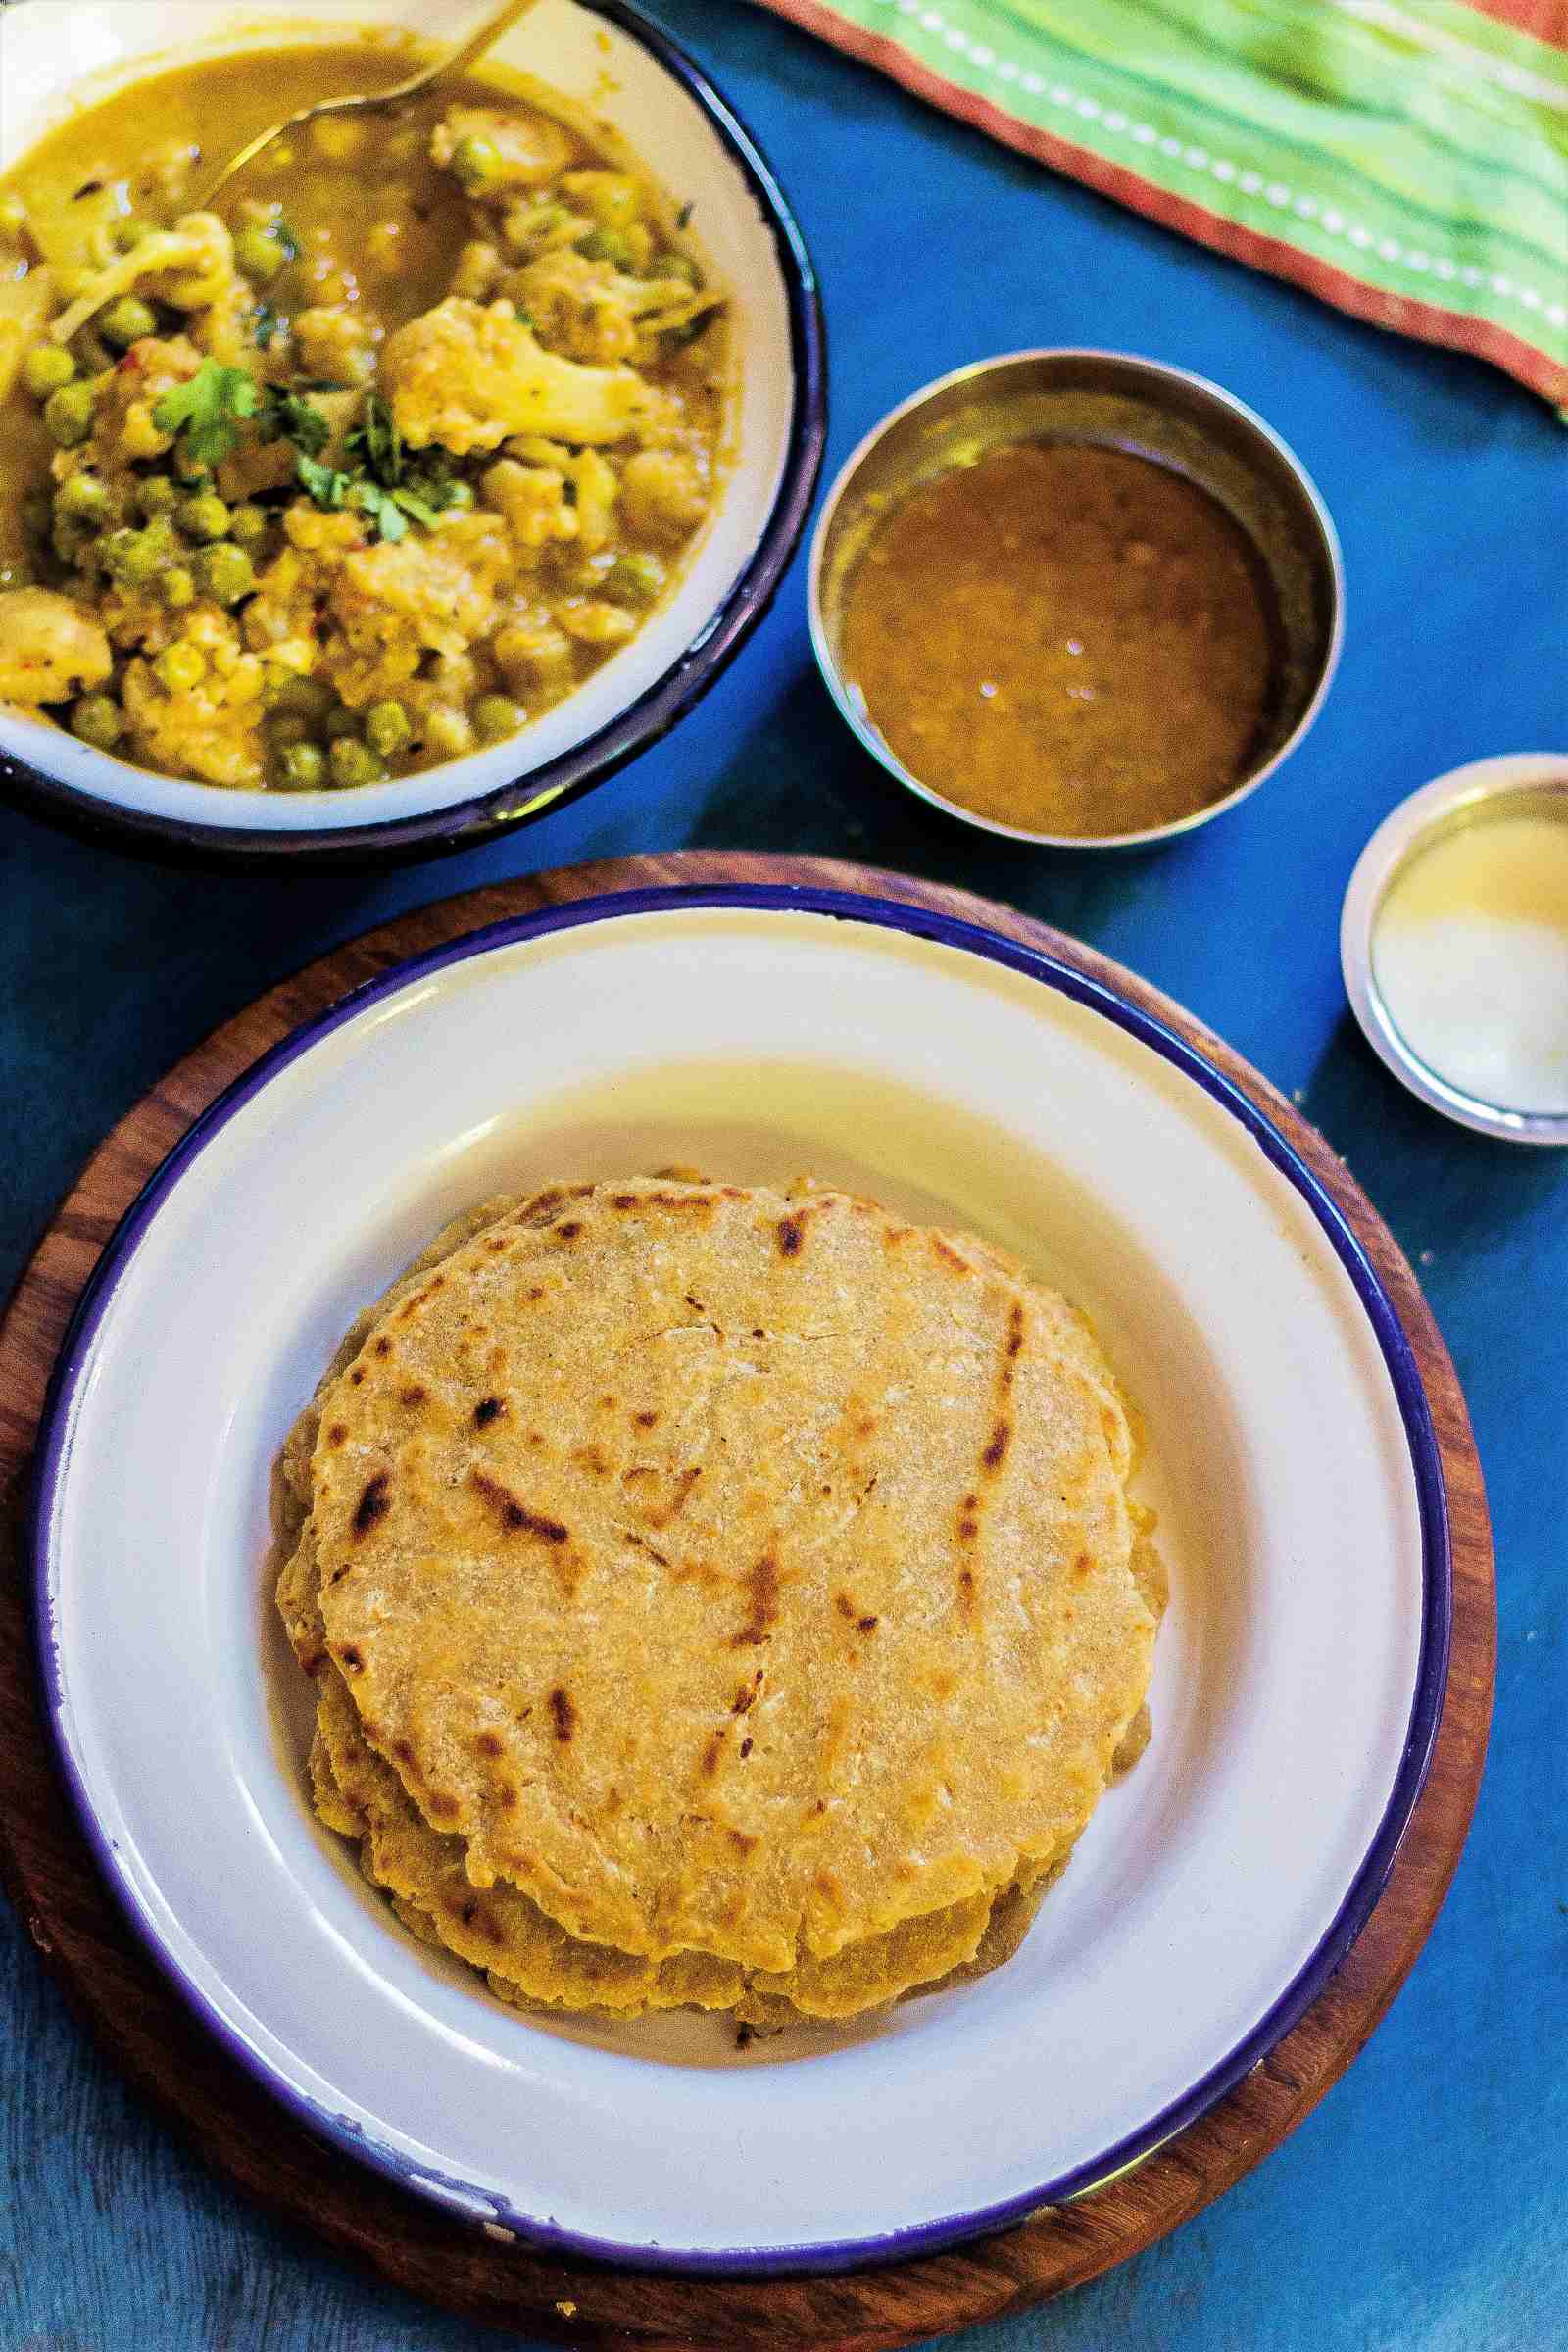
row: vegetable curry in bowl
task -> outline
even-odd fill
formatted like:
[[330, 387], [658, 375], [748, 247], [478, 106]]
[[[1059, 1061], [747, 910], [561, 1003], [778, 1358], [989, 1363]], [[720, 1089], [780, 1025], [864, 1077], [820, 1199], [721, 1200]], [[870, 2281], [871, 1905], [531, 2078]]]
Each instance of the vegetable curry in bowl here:
[[279, 116], [349, 89], [388, 86], [410, 71], [407, 45], [344, 43], [216, 58], [144, 80], [67, 122], [0, 181], [0, 700], [53, 717], [90, 745], [145, 767], [221, 787], [313, 790], [369, 784], [503, 740], [563, 699], [632, 637], [674, 578], [717, 493], [729, 382], [723, 305], [687, 242], [683, 216], [637, 163], [539, 91], [472, 77], [384, 116], [321, 118], [268, 151], [208, 212], [201, 202], [226, 156]]

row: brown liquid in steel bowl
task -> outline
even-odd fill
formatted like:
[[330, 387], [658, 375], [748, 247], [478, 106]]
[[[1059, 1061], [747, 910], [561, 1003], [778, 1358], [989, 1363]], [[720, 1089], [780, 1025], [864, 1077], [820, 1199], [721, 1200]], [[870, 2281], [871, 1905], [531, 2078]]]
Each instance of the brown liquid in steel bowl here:
[[885, 742], [916, 781], [975, 813], [1023, 830], [1085, 837], [1141, 831], [1200, 810], [1241, 783], [1261, 744], [1273, 698], [1275, 633], [1264, 570], [1250, 540], [1214, 497], [1172, 468], [1115, 447], [1080, 442], [1023, 442], [1000, 447], [918, 487], [882, 522], [857, 566], [845, 609], [842, 666]]

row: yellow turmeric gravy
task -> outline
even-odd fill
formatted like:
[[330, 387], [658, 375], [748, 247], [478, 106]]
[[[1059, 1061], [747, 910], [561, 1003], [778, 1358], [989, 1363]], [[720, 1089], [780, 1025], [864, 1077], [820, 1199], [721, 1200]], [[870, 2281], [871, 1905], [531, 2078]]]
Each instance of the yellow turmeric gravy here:
[[912, 777], [966, 809], [1027, 831], [1088, 837], [1141, 831], [1200, 810], [1240, 782], [1258, 739], [1271, 692], [1271, 635], [1256, 557], [1246, 535], [1210, 495], [1168, 467], [1111, 446], [1065, 442], [1005, 445], [914, 490], [876, 530], [851, 580], [843, 630], [843, 664], [873, 724]]

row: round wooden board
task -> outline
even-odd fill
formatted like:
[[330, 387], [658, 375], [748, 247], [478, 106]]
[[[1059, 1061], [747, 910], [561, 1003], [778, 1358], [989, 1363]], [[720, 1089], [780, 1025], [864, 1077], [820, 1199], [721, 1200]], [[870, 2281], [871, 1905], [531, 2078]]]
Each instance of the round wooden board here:
[[1206, 1053], [1276, 1123], [1345, 1211], [1393, 1298], [1421, 1369], [1442, 1451], [1453, 1544], [1454, 1604], [1450, 1674], [1430, 1776], [1377, 1910], [1327, 1989], [1270, 2058], [1196, 2125], [1110, 2186], [986, 2240], [898, 2268], [775, 2279], [687, 2278], [572, 2262], [491, 2239], [316, 2142], [209, 2041], [131, 1935], [97, 1874], [56, 1778], [35, 1693], [26, 1584], [16, 1562], [0, 1586], [0, 1864], [22, 1915], [77, 2008], [132, 2077], [239, 2187], [401, 2286], [460, 2313], [579, 2344], [665, 2352], [783, 2352], [800, 2345], [876, 2352], [1024, 2308], [1106, 2270], [1200, 2210], [1281, 2141], [1343, 2073], [1383, 2015], [1415, 1960], [1449, 1883], [1468, 1828], [1482, 1771], [1494, 1682], [1494, 1611], [1491, 1540], [1480, 1469], [1457, 1379], [1409, 1266], [1340, 1159], [1278, 1093], [1187, 1013], [1092, 951], [1004, 907], [957, 890], [824, 859], [684, 852], [534, 876], [423, 907], [327, 956], [263, 998], [193, 1052], [108, 1136], [55, 1218], [0, 1324], [0, 1506], [14, 1545], [22, 1492], [51, 1367], [74, 1303], [114, 1227], [146, 1179], [222, 1087], [296, 1026], [394, 962], [495, 920], [599, 893], [670, 884], [739, 881], [867, 891], [987, 925], [1108, 981]]

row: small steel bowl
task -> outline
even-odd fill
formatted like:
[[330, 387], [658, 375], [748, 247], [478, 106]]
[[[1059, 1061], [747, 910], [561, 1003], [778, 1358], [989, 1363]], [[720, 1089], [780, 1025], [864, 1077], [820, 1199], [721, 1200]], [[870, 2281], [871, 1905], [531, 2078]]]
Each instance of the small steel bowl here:
[[1341, 965], [1351, 1009], [1373, 1050], [1398, 1080], [1429, 1107], [1475, 1131], [1521, 1144], [1568, 1146], [1568, 1111], [1518, 1109], [1481, 1100], [1449, 1082], [1417, 1054], [1397, 1027], [1377, 986], [1375, 948], [1379, 919], [1393, 883], [1416, 856], [1446, 834], [1511, 812], [1553, 814], [1568, 827], [1568, 753], [1523, 753], [1477, 760], [1436, 779], [1399, 804], [1373, 834], [1355, 865], [1342, 909]]
[[[1319, 710], [1337, 662], [1343, 634], [1344, 582], [1338, 540], [1324, 504], [1298, 460], [1258, 416], [1218, 386], [1179, 369], [1128, 355], [1088, 350], [1038, 350], [976, 362], [916, 392], [873, 429], [848, 459], [830, 490], [813, 538], [808, 590], [812, 642], [825, 682], [849, 726], [888, 771], [920, 797], [969, 825], [1018, 841], [1059, 848], [1134, 847], [1163, 841], [1204, 825], [1253, 792], [1298, 743]], [[884, 516], [915, 488], [955, 466], [974, 463], [996, 446], [1023, 440], [1065, 440], [1113, 446], [1172, 467], [1214, 497], [1249, 538], [1269, 583], [1275, 647], [1271, 700], [1247, 772], [1231, 790], [1200, 809], [1160, 825], [1113, 835], [1066, 835], [1027, 830], [984, 816], [941, 795], [906, 768], [882, 738], [841, 664], [843, 615], [857, 564]]]

